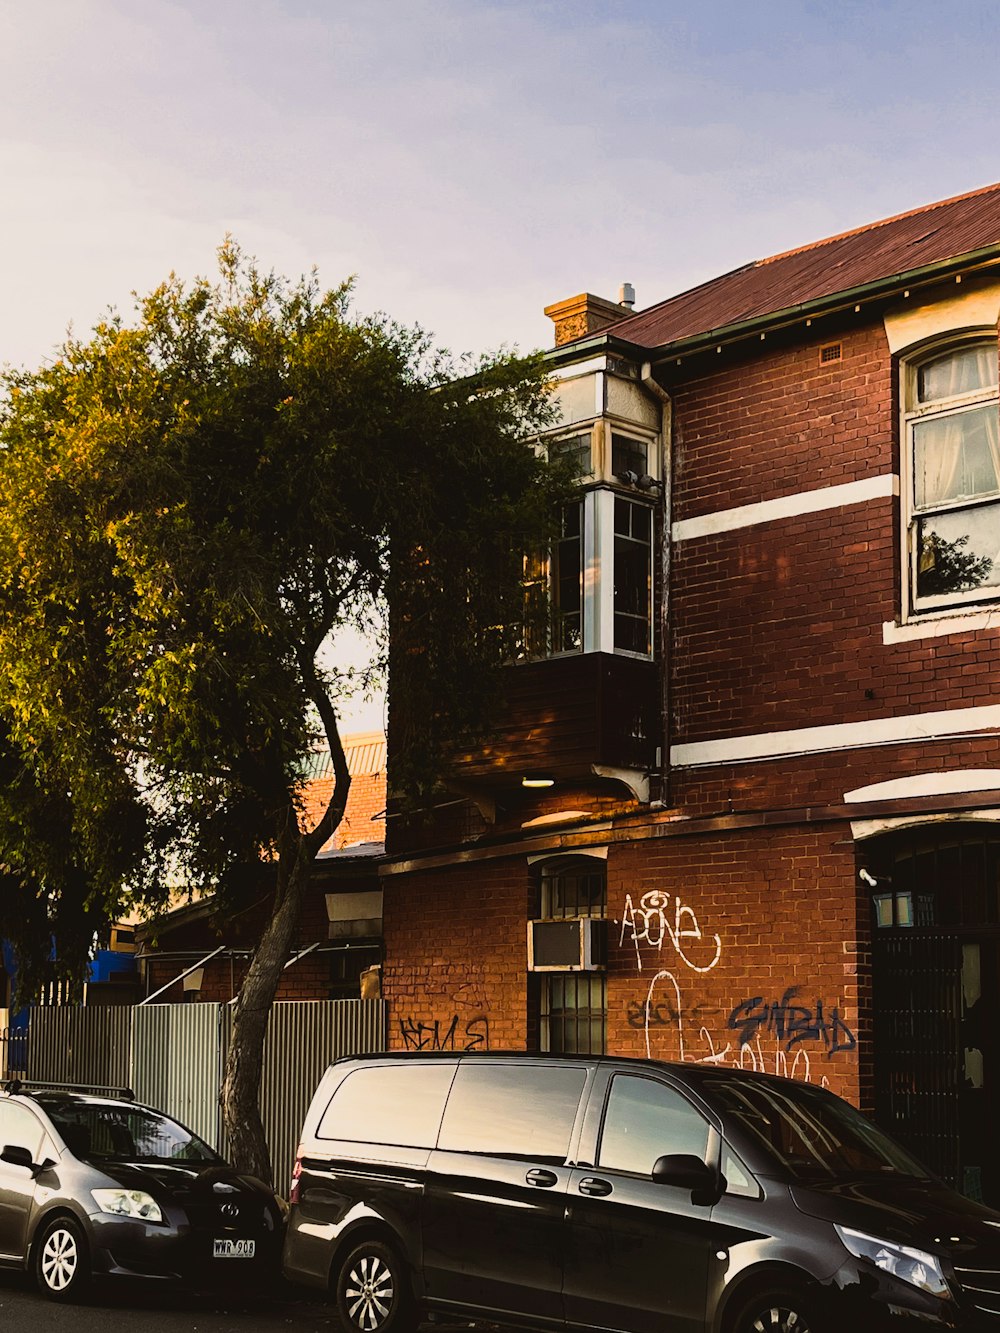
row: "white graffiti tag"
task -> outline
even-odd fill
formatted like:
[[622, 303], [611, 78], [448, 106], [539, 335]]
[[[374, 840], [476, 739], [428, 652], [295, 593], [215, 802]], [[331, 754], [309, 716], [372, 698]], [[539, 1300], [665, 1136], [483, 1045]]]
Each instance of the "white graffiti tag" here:
[[[723, 950], [719, 934], [703, 935], [694, 910], [683, 903], [680, 897], [666, 894], [658, 890], [653, 890], [641, 895], [638, 905], [634, 905], [630, 894], [626, 894], [619, 945], [629, 938], [634, 943], [638, 969], [642, 970], [641, 944], [646, 944], [660, 952], [667, 940], [683, 963], [694, 972], [705, 973], [713, 969], [719, 962]], [[714, 948], [710, 957], [708, 947], [696, 949], [694, 958], [688, 954], [694, 944], [702, 941]]]

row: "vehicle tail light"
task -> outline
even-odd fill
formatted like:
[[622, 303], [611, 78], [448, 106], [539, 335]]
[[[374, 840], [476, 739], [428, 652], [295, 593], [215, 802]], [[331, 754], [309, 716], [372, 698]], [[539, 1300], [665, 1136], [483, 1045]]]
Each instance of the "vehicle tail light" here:
[[296, 1156], [291, 1175], [291, 1179], [289, 1193], [289, 1204], [297, 1204], [299, 1201], [300, 1180], [302, 1172], [302, 1161], [301, 1156]]

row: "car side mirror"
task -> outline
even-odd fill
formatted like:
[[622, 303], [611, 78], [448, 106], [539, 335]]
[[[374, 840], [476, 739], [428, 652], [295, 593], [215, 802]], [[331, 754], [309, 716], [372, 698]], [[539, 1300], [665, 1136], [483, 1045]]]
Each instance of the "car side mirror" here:
[[11, 1165], [19, 1166], [29, 1169], [33, 1169], [35, 1165], [31, 1152], [25, 1147], [14, 1145], [5, 1145], [0, 1153], [0, 1160]]
[[654, 1164], [651, 1177], [655, 1183], [669, 1185], [692, 1191], [692, 1202], [708, 1204], [717, 1202], [724, 1189], [724, 1182], [716, 1169], [706, 1164], [703, 1160], [692, 1154], [670, 1154], [659, 1157]]

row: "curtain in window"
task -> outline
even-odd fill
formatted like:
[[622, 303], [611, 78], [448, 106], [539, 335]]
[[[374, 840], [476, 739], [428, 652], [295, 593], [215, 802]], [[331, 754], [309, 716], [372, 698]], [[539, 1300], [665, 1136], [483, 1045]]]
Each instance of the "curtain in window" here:
[[922, 508], [961, 499], [994, 494], [1000, 491], [1000, 418], [995, 404], [932, 420], [917, 423], [914, 427], [915, 504]]

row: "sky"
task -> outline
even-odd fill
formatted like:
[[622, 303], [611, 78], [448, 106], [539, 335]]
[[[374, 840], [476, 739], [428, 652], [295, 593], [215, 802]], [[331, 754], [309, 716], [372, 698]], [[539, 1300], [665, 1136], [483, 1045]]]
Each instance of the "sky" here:
[[[0, 310], [0, 362], [36, 367], [53, 352], [70, 326], [82, 336], [110, 305], [127, 314], [133, 292], [149, 291], [172, 271], [186, 278], [213, 273], [217, 246], [229, 232], [262, 266], [295, 277], [315, 266], [325, 287], [356, 274], [356, 305], [422, 327], [453, 352], [552, 345], [543, 306], [585, 290], [614, 299], [623, 280], [634, 284], [639, 309], [740, 264], [1000, 180], [997, 0], [818, 2], [810, 0], [368, 0], [0, 0]], [[382, 724], [378, 698], [344, 713], [345, 726], [356, 731]]]

